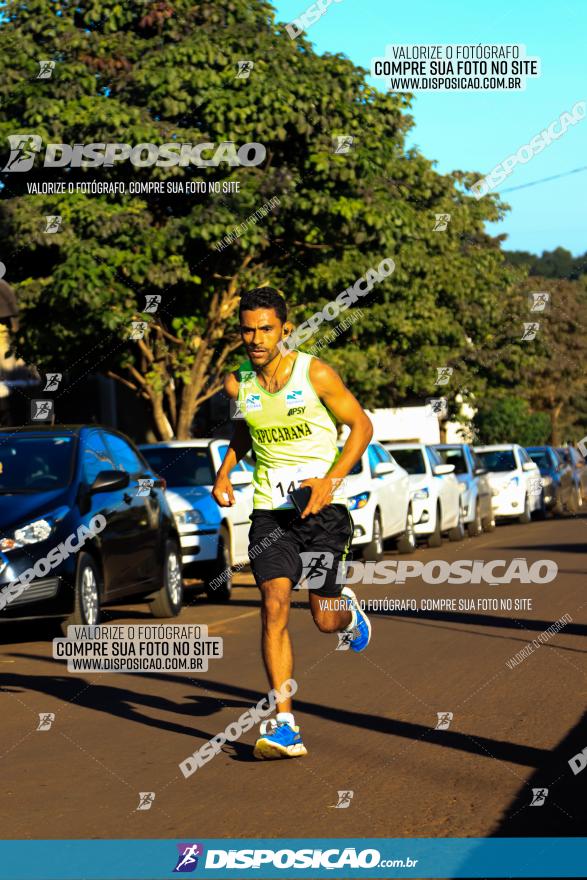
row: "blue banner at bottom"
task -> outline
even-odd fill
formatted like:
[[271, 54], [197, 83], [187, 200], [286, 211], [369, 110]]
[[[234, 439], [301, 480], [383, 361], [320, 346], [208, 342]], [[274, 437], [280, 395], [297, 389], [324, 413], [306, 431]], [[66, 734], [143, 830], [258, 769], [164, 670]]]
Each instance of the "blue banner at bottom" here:
[[226, 880], [242, 877], [269, 878], [370, 878], [500, 878], [585, 877], [587, 873], [587, 838], [520, 838], [314, 839], [230, 839], [137, 840], [29, 840], [0, 842], [0, 880], [163, 880], [180, 876]]

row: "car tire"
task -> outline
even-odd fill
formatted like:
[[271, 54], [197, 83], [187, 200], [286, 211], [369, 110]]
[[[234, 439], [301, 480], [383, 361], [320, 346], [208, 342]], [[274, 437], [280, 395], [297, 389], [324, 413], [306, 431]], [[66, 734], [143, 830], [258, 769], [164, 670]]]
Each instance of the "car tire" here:
[[571, 494], [569, 503], [568, 508], [569, 513], [573, 514], [577, 514], [583, 506], [583, 500], [581, 491], [579, 486], [574, 486]]
[[179, 546], [175, 540], [167, 539], [165, 546], [165, 552], [163, 568], [163, 585], [155, 594], [150, 603], [150, 610], [153, 617], [158, 618], [169, 618], [177, 616], [181, 610], [183, 597], [183, 580], [181, 566], [181, 555]]
[[437, 504], [436, 511], [436, 519], [434, 531], [428, 536], [427, 541], [428, 547], [433, 548], [442, 546], [443, 538], [441, 528], [441, 511], [440, 504]]
[[376, 510], [374, 517], [373, 523], [372, 540], [364, 546], [363, 553], [363, 559], [366, 561], [378, 561], [382, 560], [384, 555], [383, 534], [380, 513]]
[[532, 519], [530, 507], [530, 502], [529, 497], [526, 493], [524, 501], [524, 512], [520, 515], [518, 519], [521, 524], [526, 524], [530, 523]]
[[473, 521], [467, 524], [467, 532], [470, 537], [477, 537], [482, 533], [483, 529], [483, 525], [481, 517], [480, 507], [479, 500], [477, 500], [475, 508], [475, 516]]
[[404, 531], [397, 540], [396, 545], [397, 551], [401, 554], [405, 554], [415, 552], [417, 545], [417, 540], [413, 520], [413, 514], [411, 506], [408, 507], [406, 522], [406, 527]]
[[494, 515], [492, 511], [491, 515], [482, 519], [483, 532], [491, 532], [495, 530], [496, 526], [496, 521]]
[[92, 625], [98, 625], [100, 621], [100, 596], [101, 576], [98, 564], [91, 554], [81, 551], [78, 555], [77, 560], [74, 589], [75, 593], [74, 608], [72, 614], [61, 623], [61, 629], [64, 635], [67, 635], [67, 627], [71, 625], [77, 626]]
[[[232, 593], [232, 561], [230, 549], [230, 536], [228, 531], [225, 526], [221, 526], [219, 532], [217, 556], [215, 562], [207, 569], [206, 576], [204, 580], [205, 588], [208, 599], [213, 602], [224, 603], [230, 600]], [[224, 577], [221, 583], [212, 585], [215, 579]], [[228, 573], [227, 577], [224, 576]]]
[[449, 530], [448, 535], [450, 541], [455, 542], [463, 540], [465, 537], [465, 527], [463, 522], [462, 511], [460, 504], [459, 505], [459, 509], [458, 520], [457, 524], [453, 528]]

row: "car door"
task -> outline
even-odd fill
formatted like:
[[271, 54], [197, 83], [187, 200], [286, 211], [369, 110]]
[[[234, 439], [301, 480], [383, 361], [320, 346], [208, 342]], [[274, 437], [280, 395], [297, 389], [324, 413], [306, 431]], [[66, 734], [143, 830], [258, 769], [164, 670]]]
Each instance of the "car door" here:
[[[432, 478], [437, 487], [438, 496], [440, 500], [441, 508], [441, 529], [444, 530], [455, 525], [458, 520], [459, 510], [459, 494], [458, 482], [453, 472], [445, 475], [434, 475]], [[427, 446], [426, 450], [432, 473], [435, 466], [442, 464], [442, 460], [432, 448]]]
[[374, 442], [371, 446], [378, 462], [394, 465], [394, 471], [388, 474], [380, 475], [375, 478], [382, 483], [380, 491], [384, 497], [384, 520], [383, 527], [384, 535], [395, 535], [403, 531], [405, 527], [409, 497], [408, 481], [391, 455], [384, 447]]
[[487, 473], [477, 474], [477, 470], [486, 470], [482, 462], [471, 448], [466, 447], [466, 451], [470, 459], [472, 471], [477, 485], [477, 491], [480, 502], [480, 507], [482, 512], [482, 516], [491, 517], [492, 513], [492, 492]]
[[157, 582], [161, 573], [157, 553], [160, 541], [159, 528], [161, 513], [158, 492], [148, 483], [153, 479], [136, 452], [124, 438], [112, 432], [105, 431], [104, 436], [112, 457], [115, 469], [125, 471], [129, 474], [129, 485], [122, 493], [117, 520], [119, 527], [116, 539], [116, 555], [117, 563], [113, 580], [113, 592], [121, 595], [135, 591], [137, 587], [150, 585]]
[[[250, 517], [253, 505], [253, 489], [252, 482], [244, 485], [233, 485], [235, 504], [233, 508], [223, 508], [223, 513], [227, 514], [231, 521], [233, 527], [234, 543], [234, 560], [245, 559], [248, 554], [248, 537], [250, 526]], [[251, 462], [247, 462], [243, 459], [231, 470], [231, 475], [237, 474], [252, 474], [254, 467]], [[223, 461], [227, 452], [229, 445], [228, 441], [215, 444], [215, 451], [220, 461], [214, 461], [216, 472]]]
[[[514, 451], [517, 455], [519, 463], [519, 471], [524, 486], [530, 502], [530, 510], [536, 509], [541, 505], [542, 485], [540, 470], [523, 447], [516, 446]], [[532, 470], [524, 470], [524, 464], [529, 464], [533, 465]]]

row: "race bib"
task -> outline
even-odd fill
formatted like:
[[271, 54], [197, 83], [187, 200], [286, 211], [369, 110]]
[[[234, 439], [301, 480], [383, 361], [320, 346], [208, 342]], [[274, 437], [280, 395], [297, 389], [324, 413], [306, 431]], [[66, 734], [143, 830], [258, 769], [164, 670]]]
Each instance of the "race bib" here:
[[301, 483], [306, 479], [325, 476], [327, 466], [322, 467], [318, 464], [313, 465], [299, 465], [268, 469], [268, 477], [271, 489], [272, 505], [274, 509], [289, 507], [293, 506], [290, 496], [291, 492], [299, 488]]

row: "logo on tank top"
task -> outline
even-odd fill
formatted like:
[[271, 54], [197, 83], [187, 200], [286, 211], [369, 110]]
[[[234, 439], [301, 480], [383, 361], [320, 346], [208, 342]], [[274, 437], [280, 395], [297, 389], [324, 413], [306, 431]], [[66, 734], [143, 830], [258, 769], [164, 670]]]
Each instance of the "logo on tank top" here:
[[258, 410], [262, 409], [261, 397], [260, 394], [248, 394], [245, 400], [245, 408], [247, 412]]
[[286, 406], [290, 407], [299, 406], [303, 405], [305, 403], [303, 394], [303, 390], [293, 390], [289, 392], [286, 392], [286, 399], [285, 397]]

